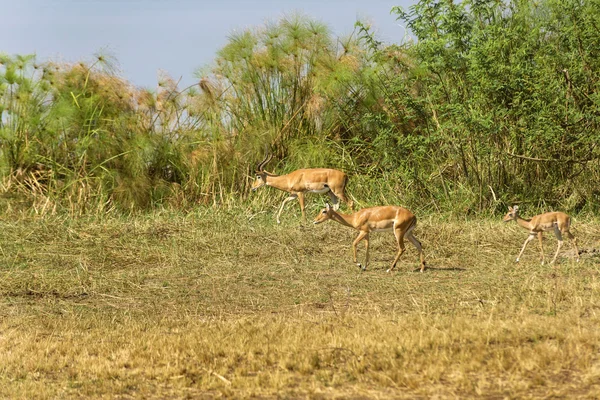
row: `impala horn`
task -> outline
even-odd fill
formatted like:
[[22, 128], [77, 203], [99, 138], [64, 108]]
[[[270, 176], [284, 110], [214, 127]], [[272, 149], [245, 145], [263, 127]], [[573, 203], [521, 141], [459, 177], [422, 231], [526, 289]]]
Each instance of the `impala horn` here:
[[263, 172], [263, 169], [266, 164], [270, 162], [273, 157], [273, 156], [268, 150], [268, 148], [266, 144], [265, 145], [265, 158], [256, 166], [257, 172]]

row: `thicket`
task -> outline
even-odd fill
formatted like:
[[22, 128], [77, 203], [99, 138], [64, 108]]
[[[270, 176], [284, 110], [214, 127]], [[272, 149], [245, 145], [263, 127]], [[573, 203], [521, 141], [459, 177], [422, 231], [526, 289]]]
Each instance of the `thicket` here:
[[391, 13], [411, 34], [392, 44], [382, 43], [367, 25], [358, 22], [352, 36], [335, 38], [324, 24], [298, 14], [230, 36], [228, 44], [218, 52], [211, 72], [201, 77], [199, 84], [185, 89], [165, 73], [160, 77], [156, 90], [134, 87], [118, 75], [108, 58], [99, 54], [93, 63], [61, 64], [37, 61], [35, 56], [0, 56], [0, 168], [2, 210], [24, 208], [41, 214], [66, 210], [73, 214], [144, 210], [159, 206], [189, 208], [199, 204], [278, 203], [281, 195], [267, 189], [251, 196], [248, 189], [256, 162], [262, 159], [265, 143], [277, 157], [269, 167], [280, 174], [301, 167], [327, 166], [344, 169], [351, 177], [349, 190], [360, 205], [398, 203], [419, 210], [464, 213], [498, 212], [512, 202], [530, 203], [532, 209], [559, 208], [571, 212], [598, 211], [600, 188], [599, 135], [600, 1], [569, 0], [511, 1], [466, 0], [459, 3], [448, 0], [421, 0], [406, 10], [395, 6]]

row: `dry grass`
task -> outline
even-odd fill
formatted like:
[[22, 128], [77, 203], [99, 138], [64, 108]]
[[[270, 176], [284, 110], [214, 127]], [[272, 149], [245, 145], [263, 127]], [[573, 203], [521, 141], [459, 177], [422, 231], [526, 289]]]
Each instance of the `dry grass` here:
[[[421, 218], [414, 234], [424, 243], [429, 269], [419, 274], [417, 254], [409, 245], [394, 274], [384, 273], [394, 255], [392, 234], [373, 235], [371, 268], [363, 274], [351, 263], [350, 243], [355, 233], [337, 224], [301, 225], [288, 210], [281, 226], [276, 226], [272, 214], [204, 209], [188, 215], [159, 215], [121, 220], [49, 219], [4, 219], [0, 225], [0, 397], [13, 399], [74, 398], [186, 398], [246, 397], [269, 398], [477, 398], [600, 397], [600, 282], [598, 221], [575, 220], [574, 227], [583, 253], [581, 263], [575, 263], [568, 243], [556, 266], [539, 266], [537, 249], [532, 243], [519, 266], [513, 262], [527, 232], [496, 220], [442, 221], [436, 216]], [[546, 255], [555, 249], [556, 240], [547, 235]]]

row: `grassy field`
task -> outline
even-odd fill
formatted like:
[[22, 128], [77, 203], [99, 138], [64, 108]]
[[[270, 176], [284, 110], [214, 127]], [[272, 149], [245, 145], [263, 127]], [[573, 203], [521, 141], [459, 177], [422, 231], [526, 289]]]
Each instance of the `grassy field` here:
[[[570, 243], [566, 242], [557, 265], [539, 265], [537, 243], [531, 243], [519, 265], [513, 262], [528, 233], [513, 223], [504, 225], [498, 220], [449, 220], [435, 215], [420, 218], [415, 233], [424, 246], [428, 269], [419, 274], [416, 250], [409, 244], [394, 273], [385, 273], [395, 253], [392, 233], [373, 234], [370, 268], [362, 274], [351, 261], [351, 243], [356, 233], [332, 221], [318, 226], [300, 222], [289, 207], [277, 227], [273, 210], [256, 214], [243, 210], [229, 211], [206, 208], [187, 215], [157, 214], [152, 216], [98, 220], [58, 218], [2, 218], [0, 228], [0, 398], [23, 399], [66, 398], [298, 398], [558, 398], [600, 398], [600, 221], [576, 218], [573, 231], [579, 239], [581, 262], [576, 264]], [[557, 245], [553, 235], [546, 234], [546, 256], [551, 256]]]

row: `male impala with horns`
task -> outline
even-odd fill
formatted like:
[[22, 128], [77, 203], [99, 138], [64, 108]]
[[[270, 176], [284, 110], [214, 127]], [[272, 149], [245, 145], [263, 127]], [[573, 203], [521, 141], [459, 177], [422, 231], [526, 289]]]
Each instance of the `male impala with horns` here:
[[349, 201], [345, 193], [345, 188], [348, 178], [344, 172], [333, 169], [322, 168], [300, 169], [284, 175], [277, 175], [264, 170], [265, 165], [274, 157], [267, 151], [264, 159], [256, 166], [256, 178], [252, 186], [252, 191], [256, 191], [259, 187], [270, 186], [287, 192], [291, 195], [283, 201], [277, 215], [277, 223], [280, 223], [280, 215], [286, 203], [297, 198], [300, 204], [303, 219], [306, 220], [304, 194], [308, 192], [317, 193], [328, 193], [335, 209], [339, 208], [338, 198], [352, 207], [352, 201]]

